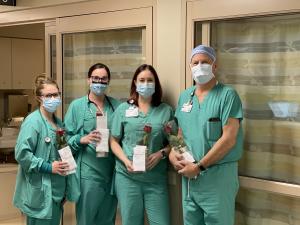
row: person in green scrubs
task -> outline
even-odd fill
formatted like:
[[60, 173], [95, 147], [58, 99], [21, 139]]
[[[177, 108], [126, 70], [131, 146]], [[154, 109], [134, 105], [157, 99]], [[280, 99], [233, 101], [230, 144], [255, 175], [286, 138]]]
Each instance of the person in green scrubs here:
[[179, 154], [172, 150], [169, 156], [171, 162], [178, 173], [183, 175], [182, 182], [182, 196], [184, 220], [184, 225], [233, 225], [235, 214], [235, 198], [239, 187], [238, 176], [238, 161], [241, 157], [243, 148], [243, 137], [241, 124], [243, 117], [241, 101], [236, 91], [231, 87], [223, 84], [217, 81], [214, 75], [216, 71], [216, 55], [213, 48], [201, 45], [192, 50], [190, 65], [193, 77], [196, 85], [184, 91], [180, 96], [175, 115], [178, 121], [179, 126], [182, 130], [184, 140], [192, 153], [195, 160], [195, 163], [188, 162]]
[[[129, 100], [119, 106], [115, 113], [112, 125], [111, 138], [111, 147], [113, 152], [117, 158], [116, 165], [115, 188], [116, 194], [120, 205], [122, 221], [122, 225], [144, 225], [144, 211], [146, 211], [149, 225], [170, 225], [167, 180], [167, 161], [166, 157], [170, 152], [166, 135], [164, 133], [164, 125], [173, 118], [173, 111], [171, 107], [161, 101], [162, 95], [162, 91], [158, 76], [155, 70], [151, 65], [144, 64], [137, 68], [132, 80]], [[145, 170], [142, 172], [136, 172], [135, 164], [133, 164], [134, 150], [137, 145], [142, 145], [147, 146], [147, 152], [145, 156], [144, 164]], [[148, 135], [148, 142], [145, 142], [145, 135]]]
[[68, 170], [68, 164], [61, 161], [58, 152], [58, 143], [56, 143], [56, 131], [62, 127], [62, 122], [53, 114], [61, 102], [59, 89], [55, 81], [44, 76], [37, 76], [35, 84], [35, 94], [39, 105], [38, 109], [28, 115], [22, 124], [15, 148], [15, 157], [19, 165], [16, 183], [16, 187], [13, 201], [14, 205], [22, 211], [27, 217], [27, 225], [59, 225], [62, 212], [62, 207], [66, 193], [66, 179], [65, 175]]
[[72, 181], [71, 199], [77, 201], [76, 206], [76, 217], [78, 225], [114, 225], [116, 212], [117, 202], [116, 196], [110, 194], [115, 164], [114, 157], [110, 150], [108, 154], [99, 155], [96, 151], [96, 144], [100, 143], [102, 134], [96, 129], [96, 117], [100, 116], [103, 121], [107, 121], [106, 128], [110, 129], [113, 114], [120, 102], [113, 98], [105, 95], [105, 91], [109, 85], [110, 77], [110, 71], [108, 67], [100, 62], [90, 67], [88, 74], [88, 82], [90, 89], [87, 95], [73, 101], [69, 107], [64, 120], [67, 133], [68, 143], [72, 150], [77, 162], [77, 179]]

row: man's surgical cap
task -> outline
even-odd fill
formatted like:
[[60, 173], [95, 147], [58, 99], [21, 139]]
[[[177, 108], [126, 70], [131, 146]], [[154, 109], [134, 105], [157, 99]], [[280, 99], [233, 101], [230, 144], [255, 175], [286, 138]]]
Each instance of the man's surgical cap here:
[[210, 47], [203, 45], [199, 45], [192, 50], [190, 59], [192, 59], [195, 54], [204, 54], [206, 55], [214, 61], [216, 60], [216, 54], [214, 49]]

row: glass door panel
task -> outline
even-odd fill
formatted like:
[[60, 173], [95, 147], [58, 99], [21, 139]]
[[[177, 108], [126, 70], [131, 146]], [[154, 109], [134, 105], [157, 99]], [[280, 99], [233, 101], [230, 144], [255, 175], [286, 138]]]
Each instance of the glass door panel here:
[[64, 113], [71, 101], [86, 94], [87, 94], [89, 88], [87, 82], [87, 75], [89, 67], [96, 63], [100, 62], [105, 64], [111, 69], [111, 79], [110, 86], [106, 94], [110, 95], [124, 101], [128, 97], [131, 79], [136, 68], [143, 63], [145, 63], [145, 53], [142, 49], [146, 42], [143, 38], [144, 27], [135, 28], [111, 30], [77, 33], [63, 34], [62, 38], [63, 46], [63, 85], [64, 107]]

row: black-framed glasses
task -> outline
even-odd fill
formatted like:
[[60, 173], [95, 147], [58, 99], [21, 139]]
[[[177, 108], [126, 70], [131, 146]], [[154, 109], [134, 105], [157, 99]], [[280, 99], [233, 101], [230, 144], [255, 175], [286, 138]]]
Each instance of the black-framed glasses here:
[[92, 76], [90, 77], [93, 83], [108, 82], [109, 80], [108, 76], [102, 77], [94, 76]]
[[50, 93], [42, 95], [39, 95], [39, 96], [47, 98], [53, 98], [51, 97], [57, 98], [61, 96], [61, 92], [56, 92], [58, 93]]

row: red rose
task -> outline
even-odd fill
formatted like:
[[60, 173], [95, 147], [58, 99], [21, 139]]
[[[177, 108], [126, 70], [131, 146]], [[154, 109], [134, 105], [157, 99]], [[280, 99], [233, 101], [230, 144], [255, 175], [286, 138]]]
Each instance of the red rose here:
[[152, 129], [151, 125], [147, 124], [144, 126], [144, 132], [149, 133], [150, 133]]
[[171, 134], [172, 130], [172, 128], [170, 124], [166, 124], [164, 127], [164, 129], [165, 133], [170, 134]]
[[59, 136], [63, 136], [65, 132], [65, 130], [60, 128], [56, 130], [56, 132]]

